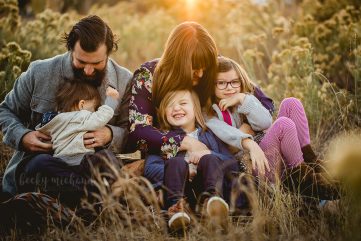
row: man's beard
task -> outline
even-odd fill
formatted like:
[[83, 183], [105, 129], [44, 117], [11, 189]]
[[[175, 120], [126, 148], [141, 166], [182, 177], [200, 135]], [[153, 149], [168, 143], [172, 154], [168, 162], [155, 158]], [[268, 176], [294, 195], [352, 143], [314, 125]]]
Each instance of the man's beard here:
[[85, 75], [84, 70], [84, 68], [76, 68], [72, 63], [73, 74], [74, 72], [74, 78], [80, 81], [82, 81], [91, 85], [95, 87], [99, 87], [103, 83], [106, 73], [106, 65], [103, 70], [100, 70], [94, 69], [94, 71], [93, 75], [89, 76]]

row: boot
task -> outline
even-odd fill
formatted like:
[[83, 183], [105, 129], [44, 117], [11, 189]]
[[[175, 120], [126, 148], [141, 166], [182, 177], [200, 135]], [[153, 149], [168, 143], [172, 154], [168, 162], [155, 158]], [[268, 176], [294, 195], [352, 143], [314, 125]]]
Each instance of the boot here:
[[312, 168], [313, 168], [315, 172], [320, 173], [324, 170], [324, 168], [321, 160], [318, 159], [311, 146], [312, 145], [307, 145], [303, 147], [302, 146], [301, 150], [303, 154], [304, 162]]
[[295, 168], [286, 169], [282, 182], [285, 187], [292, 192], [298, 193], [302, 196], [312, 197], [324, 200], [332, 200], [339, 199], [339, 191], [336, 186], [336, 185], [332, 183], [325, 173], [317, 173], [313, 168], [303, 163]]

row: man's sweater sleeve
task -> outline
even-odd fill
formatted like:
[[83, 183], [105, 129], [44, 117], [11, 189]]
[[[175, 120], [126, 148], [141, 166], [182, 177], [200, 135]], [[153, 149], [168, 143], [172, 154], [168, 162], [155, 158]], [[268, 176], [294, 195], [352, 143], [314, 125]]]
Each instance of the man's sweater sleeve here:
[[7, 145], [15, 149], [20, 150], [21, 148], [21, 140], [24, 135], [32, 130], [25, 127], [24, 123], [26, 123], [31, 120], [29, 120], [31, 111], [30, 107], [31, 99], [31, 94], [33, 90], [34, 86], [34, 75], [33, 77], [35, 61], [29, 67], [27, 71], [21, 74], [17, 80], [15, 81], [13, 89], [7, 94], [4, 100], [0, 105], [0, 123], [1, 129], [3, 133], [3, 142]]

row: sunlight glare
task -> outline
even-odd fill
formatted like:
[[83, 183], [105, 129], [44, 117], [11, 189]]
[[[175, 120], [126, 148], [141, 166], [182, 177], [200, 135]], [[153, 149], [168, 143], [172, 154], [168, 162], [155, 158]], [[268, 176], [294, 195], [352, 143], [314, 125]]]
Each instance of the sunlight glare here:
[[198, 0], [185, 0], [186, 4], [186, 5], [187, 10], [193, 10], [194, 6], [195, 8], [196, 2]]

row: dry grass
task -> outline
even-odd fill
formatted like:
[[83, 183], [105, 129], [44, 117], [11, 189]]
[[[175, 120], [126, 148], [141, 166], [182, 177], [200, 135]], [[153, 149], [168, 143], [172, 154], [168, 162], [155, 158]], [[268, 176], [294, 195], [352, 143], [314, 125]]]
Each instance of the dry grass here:
[[[185, 236], [168, 233], [165, 220], [158, 205], [157, 196], [146, 179], [113, 168], [112, 173], [116, 176], [116, 181], [111, 188], [103, 184], [102, 176], [98, 174], [94, 177], [98, 182], [99, 195], [95, 196], [95, 202], [102, 202], [102, 211], [96, 211], [93, 205], [86, 201], [83, 202], [83, 208], [91, 210], [96, 217], [91, 223], [86, 225], [76, 217], [68, 226], [61, 228], [50, 225], [43, 233], [34, 235], [24, 235], [14, 232], [10, 236], [3, 237], [7, 240], [116, 240], [176, 240], [180, 239], [191, 240], [274, 240], [344, 240], [343, 234], [345, 229], [352, 233], [348, 237], [355, 237], [361, 233], [349, 222], [350, 209], [355, 210], [349, 198], [344, 198], [328, 207], [320, 208], [314, 205], [310, 207], [301, 197], [284, 192], [277, 184], [271, 187], [262, 184], [257, 190], [246, 186], [241, 186], [242, 190], [246, 192], [253, 210], [253, 216], [249, 217], [244, 216], [230, 218], [230, 224], [228, 233], [223, 233], [215, 229], [211, 229], [206, 225], [196, 220]], [[356, 221], [360, 220], [361, 213], [357, 212], [351, 220]]]
[[[352, 129], [360, 125], [360, 51], [360, 12], [349, 8], [340, 8], [337, 2], [358, 6], [357, 1], [316, 1], [304, 0], [301, 6], [289, 6], [283, 1], [270, 1], [270, 5], [264, 6], [254, 5], [249, 1], [198, 1], [198, 8], [192, 19], [204, 25], [215, 38], [222, 54], [232, 57], [243, 64], [254, 80], [264, 87], [265, 92], [279, 103], [284, 97], [295, 96], [303, 100], [310, 123], [312, 143], [323, 157], [332, 162], [328, 170], [344, 182], [345, 194], [342, 199], [321, 209], [316, 207], [310, 209], [301, 197], [283, 192], [278, 184], [273, 187], [262, 187], [255, 192], [249, 192], [253, 211], [253, 217], [242, 217], [234, 219], [227, 234], [217, 232], [196, 221], [184, 238], [180, 238], [168, 233], [165, 222], [156, 201], [156, 196], [145, 179], [123, 172], [114, 170], [117, 180], [112, 190], [99, 184], [100, 195], [95, 198], [103, 203], [103, 210], [91, 224], [85, 225], [76, 218], [69, 226], [61, 228], [50, 225], [42, 234], [22, 235], [16, 232], [0, 239], [15, 240], [172, 240], [180, 239], [195, 240], [361, 240], [359, 226], [361, 222], [360, 197], [361, 175], [360, 132], [348, 133], [334, 139], [336, 133]], [[170, 7], [164, 4], [159, 6], [152, 1], [124, 1], [112, 7], [95, 7], [91, 12], [104, 18], [120, 38], [119, 51], [112, 56], [122, 65], [134, 70], [143, 62], [160, 56], [165, 41], [171, 29], [179, 22], [185, 20], [183, 3], [179, 1], [173, 6], [170, 1], [157, 0], [157, 3], [169, 2]], [[5, 30], [1, 28], [15, 24], [2, 24], [0, 29], [5, 42], [18, 41], [23, 49], [31, 50], [33, 58], [45, 58], [65, 51], [58, 41], [59, 34], [81, 16], [74, 13], [62, 15], [48, 11], [38, 15], [34, 21], [23, 22], [13, 10], [7, 19], [12, 23], [21, 24], [18, 31]], [[3, 173], [13, 151], [0, 143], [0, 173]], [[335, 87], [330, 82], [340, 82], [354, 78], [354, 92], [346, 92]], [[328, 21], [318, 20], [318, 15], [327, 15], [330, 11], [334, 13]], [[93, 211], [93, 206], [84, 201], [84, 206]], [[16, 69], [22, 69], [20, 64], [15, 62]], [[21, 53], [17, 51], [13, 56], [17, 57]], [[11, 73], [21, 74], [12, 69]], [[0, 72], [0, 79], [5, 77]]]
[[[2, 174], [5, 170], [8, 160], [10, 160], [11, 157], [13, 153], [13, 150], [7, 146], [2, 143], [0, 145], [0, 173]], [[0, 137], [2, 140], [2, 133], [0, 133]]]

